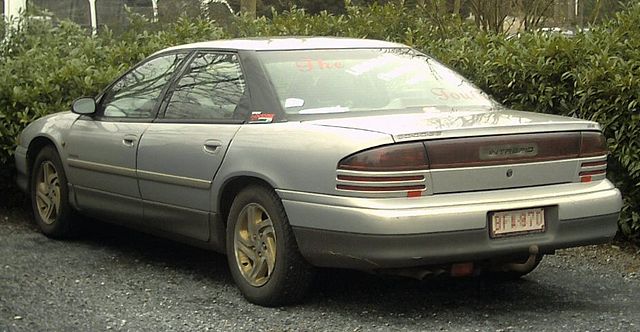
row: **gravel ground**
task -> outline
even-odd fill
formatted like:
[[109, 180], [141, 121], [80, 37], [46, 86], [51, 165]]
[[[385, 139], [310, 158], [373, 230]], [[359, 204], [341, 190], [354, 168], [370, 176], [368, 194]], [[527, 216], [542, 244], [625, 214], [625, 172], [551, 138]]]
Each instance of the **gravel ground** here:
[[322, 270], [308, 301], [300, 305], [280, 308], [264, 308], [247, 303], [234, 286], [223, 256], [163, 240], [118, 227], [99, 224], [79, 241], [52, 241], [38, 232], [30, 215], [22, 210], [8, 212], [0, 209], [0, 331], [103, 331], [209, 330], [296, 331], [416, 331], [640, 331], [640, 250], [628, 245], [604, 245], [559, 251], [557, 255], [545, 257], [540, 267], [528, 276], [516, 282], [493, 283], [474, 279], [416, 281], [408, 279], [375, 276], [357, 272], [330, 270]]

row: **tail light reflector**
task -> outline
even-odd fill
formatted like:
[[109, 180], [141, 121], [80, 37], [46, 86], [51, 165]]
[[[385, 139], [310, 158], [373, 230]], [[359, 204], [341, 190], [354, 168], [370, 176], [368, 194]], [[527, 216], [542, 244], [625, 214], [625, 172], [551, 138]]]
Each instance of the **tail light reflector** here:
[[362, 186], [348, 185], [338, 184], [336, 187], [337, 189], [355, 191], [378, 192], [401, 191], [421, 191], [427, 188], [425, 185], [418, 185], [396, 186]]
[[580, 157], [597, 157], [604, 156], [604, 160], [600, 160], [581, 163], [581, 169], [579, 173], [580, 181], [584, 183], [592, 182], [594, 178], [599, 179], [603, 178], [606, 174], [606, 169], [607, 165], [606, 156], [608, 153], [608, 149], [605, 137], [600, 132], [581, 132]]
[[587, 171], [583, 171], [578, 174], [581, 176], [590, 176], [604, 174], [606, 173], [606, 169], [600, 169], [602, 170]]
[[338, 180], [350, 181], [365, 182], [387, 182], [410, 181], [419, 181], [424, 180], [424, 175], [396, 176], [364, 176], [342, 175], [341, 174], [337, 176]]
[[599, 132], [583, 132], [581, 136], [580, 153], [580, 157], [589, 157], [605, 155], [608, 153], [608, 149], [607, 145], [606, 140], [603, 135]]
[[607, 165], [607, 161], [605, 160], [601, 161], [589, 162], [583, 162], [581, 165], [581, 167], [592, 167], [605, 166]]
[[432, 169], [444, 169], [449, 168], [472, 167], [548, 161], [553, 160], [576, 158], [579, 154], [580, 144], [580, 132], [560, 132], [558, 133], [544, 133], [462, 138], [429, 141], [425, 142]]
[[511, 135], [463, 138], [436, 140], [425, 142], [431, 169], [459, 168], [537, 162], [589, 157], [602, 156], [607, 154], [606, 142], [601, 132], [553, 132], [549, 133], [521, 134]]

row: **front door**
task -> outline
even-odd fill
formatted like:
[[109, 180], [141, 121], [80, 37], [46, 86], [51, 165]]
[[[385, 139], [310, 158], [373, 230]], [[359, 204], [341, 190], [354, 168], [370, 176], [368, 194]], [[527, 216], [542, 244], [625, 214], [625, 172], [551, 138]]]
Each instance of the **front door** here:
[[99, 99], [98, 108], [94, 116], [82, 116], [74, 123], [64, 147], [68, 150], [70, 171], [68, 181], [72, 183], [78, 208], [109, 219], [124, 219], [133, 223], [142, 221], [142, 203], [136, 175], [136, 156], [140, 140], [157, 114], [159, 96], [186, 55], [178, 53], [153, 58], [141, 64], [123, 76], [108, 88]]

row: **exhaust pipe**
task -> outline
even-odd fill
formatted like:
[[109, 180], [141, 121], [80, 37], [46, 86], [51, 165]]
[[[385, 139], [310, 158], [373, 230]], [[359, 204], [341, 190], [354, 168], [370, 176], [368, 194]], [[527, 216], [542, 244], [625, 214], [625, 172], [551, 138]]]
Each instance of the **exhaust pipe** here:
[[530, 271], [535, 267], [539, 252], [539, 247], [536, 245], [531, 245], [529, 248], [529, 256], [524, 263], [508, 263], [503, 266], [503, 270], [508, 271], [512, 271], [522, 273], [526, 273]]

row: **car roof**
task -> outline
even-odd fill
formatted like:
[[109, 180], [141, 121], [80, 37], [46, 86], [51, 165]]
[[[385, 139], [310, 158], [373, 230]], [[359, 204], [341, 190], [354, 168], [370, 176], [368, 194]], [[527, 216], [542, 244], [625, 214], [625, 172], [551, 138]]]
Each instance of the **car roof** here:
[[336, 37], [268, 37], [264, 38], [255, 38], [235, 39], [219, 40], [187, 44], [171, 47], [155, 53], [160, 53], [177, 50], [202, 49], [246, 50], [264, 51], [287, 50], [326, 49], [376, 48], [406, 48], [406, 45], [384, 41], [367, 39], [346, 38]]

